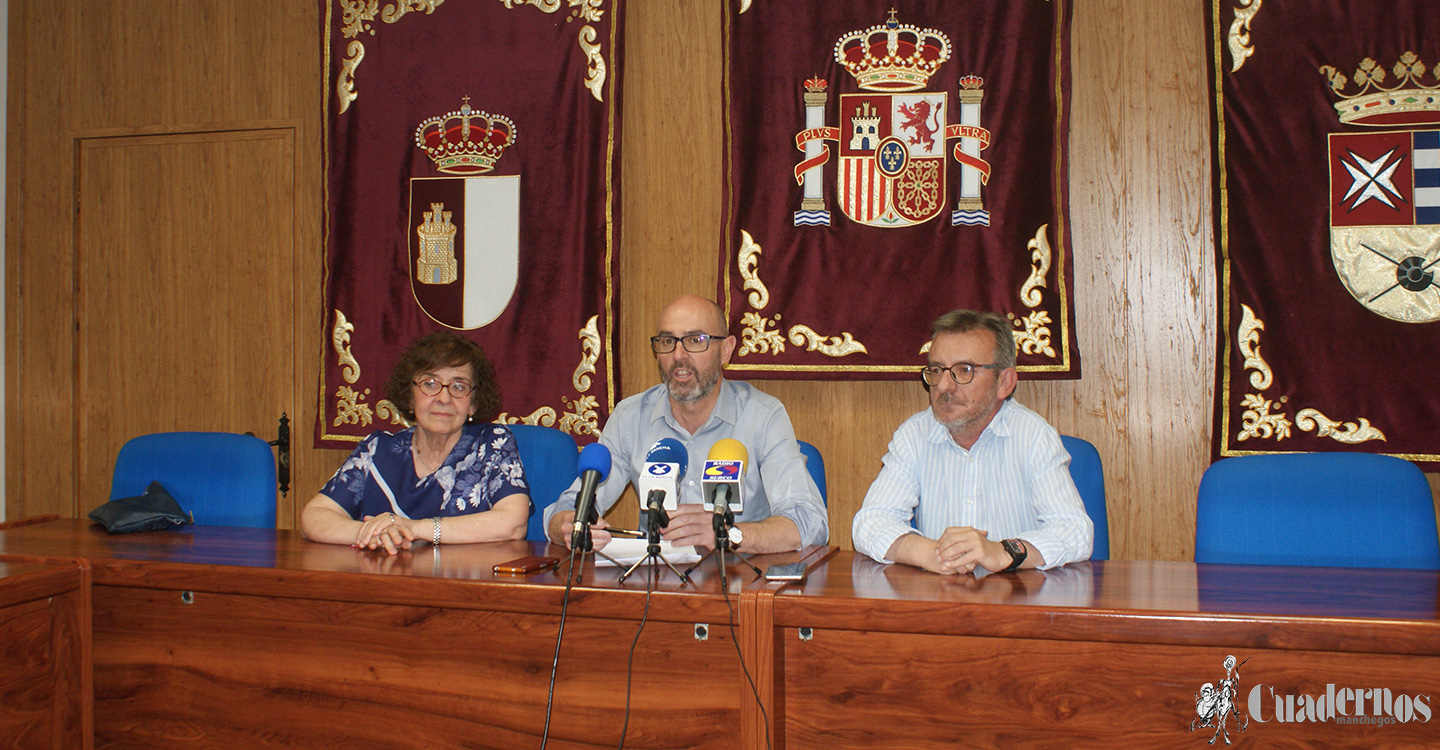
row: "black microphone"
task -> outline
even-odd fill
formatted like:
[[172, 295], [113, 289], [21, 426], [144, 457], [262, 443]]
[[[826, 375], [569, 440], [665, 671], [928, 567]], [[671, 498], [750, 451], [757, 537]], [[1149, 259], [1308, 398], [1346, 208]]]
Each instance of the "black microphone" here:
[[581, 484], [577, 500], [577, 507], [571, 542], [572, 549], [578, 549], [588, 538], [588, 526], [598, 520], [598, 513], [594, 503], [598, 485], [607, 478], [612, 464], [612, 458], [607, 447], [599, 443], [592, 443], [581, 450], [577, 463]]

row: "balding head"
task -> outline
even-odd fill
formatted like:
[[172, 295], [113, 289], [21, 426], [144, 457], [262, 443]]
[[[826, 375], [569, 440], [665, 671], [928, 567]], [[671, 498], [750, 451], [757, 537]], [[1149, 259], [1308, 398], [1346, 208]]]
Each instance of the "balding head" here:
[[676, 336], [686, 333], [707, 333], [720, 338], [728, 335], [727, 322], [722, 308], [713, 301], [694, 294], [686, 294], [673, 300], [661, 311], [656, 328], [657, 332], [666, 332]]

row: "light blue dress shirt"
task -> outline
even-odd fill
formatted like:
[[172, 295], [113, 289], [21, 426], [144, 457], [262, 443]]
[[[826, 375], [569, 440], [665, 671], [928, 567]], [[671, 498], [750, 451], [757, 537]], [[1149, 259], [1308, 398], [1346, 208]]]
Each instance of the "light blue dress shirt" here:
[[1057, 431], [1036, 413], [1008, 399], [969, 451], [958, 445], [928, 409], [909, 417], [895, 432], [881, 468], [853, 521], [852, 537], [856, 550], [884, 563], [893, 543], [906, 533], [918, 533], [935, 540], [949, 527], [967, 526], [986, 531], [990, 540], [1020, 538], [1044, 557], [1044, 569], [1089, 558], [1093, 541], [1093, 527], [1068, 469], [1070, 460]]
[[[679, 503], [702, 503], [701, 475], [704, 462], [715, 442], [729, 437], [740, 441], [749, 453], [743, 484], [744, 512], [736, 514], [736, 522], [757, 522], [775, 515], [793, 520], [804, 545], [824, 544], [828, 539], [828, 514], [818, 490], [808, 472], [787, 413], [781, 401], [744, 383], [721, 379], [719, 396], [710, 417], [692, 436], [675, 418], [663, 383], [620, 402], [605, 425], [600, 440], [611, 452], [613, 469], [598, 489], [596, 501], [602, 516], [618, 500], [627, 485], [637, 478], [644, 467], [646, 454], [658, 440], [668, 437], [680, 441], [688, 452], [688, 467], [679, 492]], [[545, 513], [546, 529], [556, 512], [575, 509], [579, 486], [578, 478]]]

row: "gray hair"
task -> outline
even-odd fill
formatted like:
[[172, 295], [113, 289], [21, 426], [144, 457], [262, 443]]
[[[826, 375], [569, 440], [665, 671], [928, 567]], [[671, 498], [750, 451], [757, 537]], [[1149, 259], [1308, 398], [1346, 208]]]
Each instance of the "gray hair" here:
[[932, 339], [936, 336], [947, 333], [965, 333], [978, 330], [989, 331], [995, 339], [994, 355], [995, 363], [1005, 368], [1015, 368], [1017, 354], [1014, 336], [1005, 319], [993, 312], [982, 312], [966, 309], [956, 309], [942, 315], [933, 321], [931, 325]]

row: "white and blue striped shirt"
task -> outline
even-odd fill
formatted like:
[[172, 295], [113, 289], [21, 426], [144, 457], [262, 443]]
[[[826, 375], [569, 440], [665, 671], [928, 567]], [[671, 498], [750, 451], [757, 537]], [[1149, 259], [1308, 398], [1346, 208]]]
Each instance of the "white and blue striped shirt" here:
[[1007, 399], [969, 451], [959, 446], [928, 409], [911, 416], [895, 432], [878, 474], [853, 521], [852, 536], [855, 549], [883, 563], [892, 545], [904, 534], [917, 532], [935, 540], [949, 527], [967, 526], [986, 531], [990, 540], [1020, 538], [1043, 555], [1045, 569], [1089, 558], [1093, 541], [1093, 527], [1068, 469], [1070, 458], [1056, 430], [1034, 411]]

